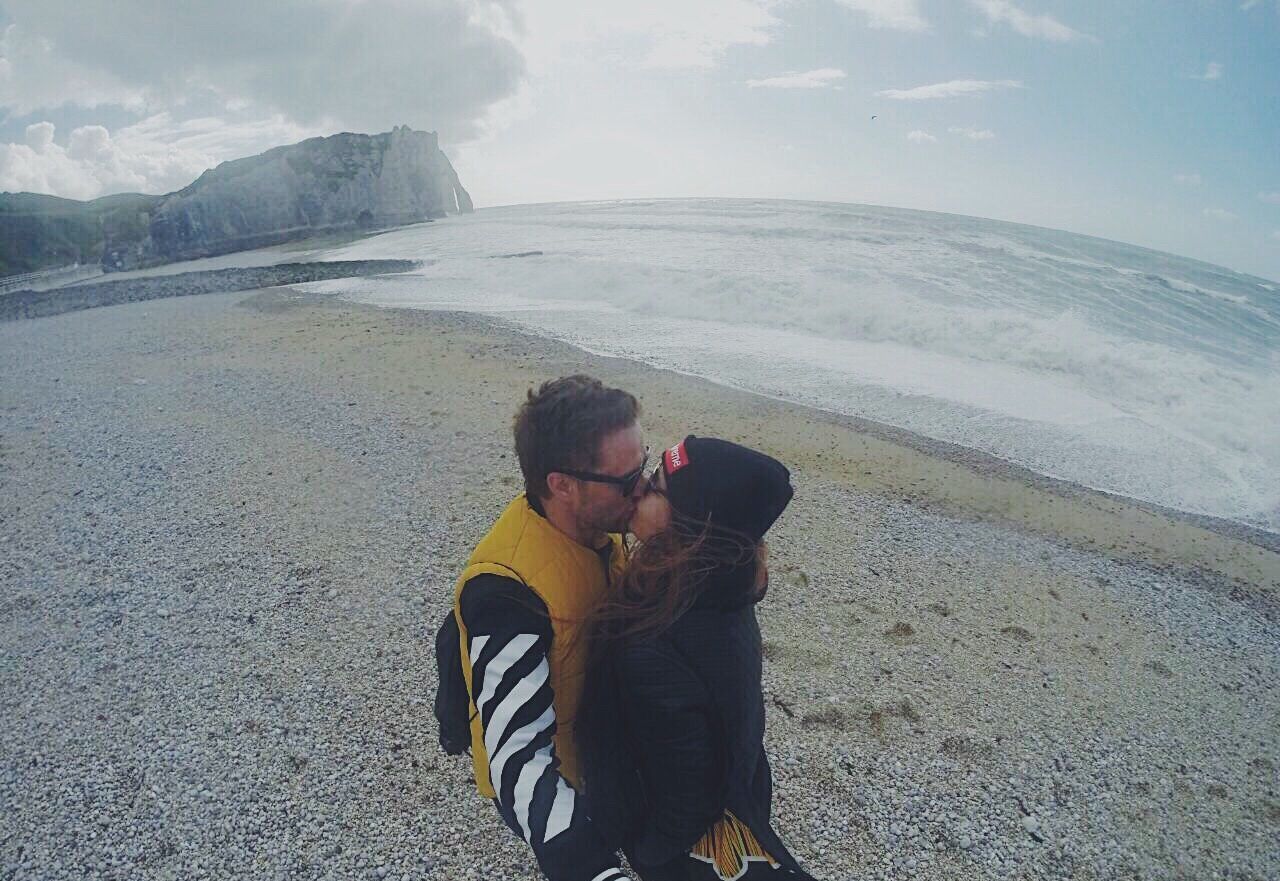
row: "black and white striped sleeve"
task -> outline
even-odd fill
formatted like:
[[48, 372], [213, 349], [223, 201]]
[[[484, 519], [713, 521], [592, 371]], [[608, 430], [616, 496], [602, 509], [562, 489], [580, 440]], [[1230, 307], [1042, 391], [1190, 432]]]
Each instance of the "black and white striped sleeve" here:
[[549, 616], [537, 595], [517, 581], [494, 575], [480, 575], [466, 582], [459, 605], [466, 628], [476, 706], [481, 717], [492, 785], [497, 796], [497, 807], [505, 822], [532, 847], [543, 874], [551, 881], [626, 881], [615, 853], [594, 828], [573, 788], [560, 773], [553, 737], [556, 723], [548, 658], [553, 637]]

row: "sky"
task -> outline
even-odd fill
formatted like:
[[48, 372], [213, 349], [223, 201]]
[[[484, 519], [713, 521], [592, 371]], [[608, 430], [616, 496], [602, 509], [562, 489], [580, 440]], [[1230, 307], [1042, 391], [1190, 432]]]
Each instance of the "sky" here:
[[158, 0], [0, 0], [0, 191], [33, 191], [81, 199], [123, 191], [162, 193], [180, 188], [218, 162], [336, 131], [379, 132], [400, 124], [435, 131], [477, 205], [651, 197], [758, 197], [855, 202], [974, 215], [1071, 230], [1189, 256], [1280, 280], [1280, 0], [756, 0], [528, 0], [224, 0], [216, 4], [163, 3]]

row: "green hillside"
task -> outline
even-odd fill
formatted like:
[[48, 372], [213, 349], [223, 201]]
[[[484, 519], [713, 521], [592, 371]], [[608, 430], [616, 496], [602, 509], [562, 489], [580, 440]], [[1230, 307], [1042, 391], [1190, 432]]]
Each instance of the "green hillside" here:
[[138, 194], [117, 194], [85, 202], [32, 193], [0, 193], [0, 276], [16, 274], [77, 263], [94, 264], [101, 260], [104, 241], [138, 241], [147, 235], [150, 213], [163, 197]]

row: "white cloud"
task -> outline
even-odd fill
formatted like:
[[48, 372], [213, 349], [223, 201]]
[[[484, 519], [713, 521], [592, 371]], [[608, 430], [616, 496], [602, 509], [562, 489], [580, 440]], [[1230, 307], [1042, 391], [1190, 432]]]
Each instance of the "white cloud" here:
[[868, 26], [877, 29], [891, 29], [911, 31], [925, 30], [929, 26], [920, 11], [918, 0], [837, 0], [838, 4], [867, 15]]
[[71, 132], [67, 148], [67, 156], [75, 161], [88, 162], [98, 161], [111, 152], [112, 146], [111, 138], [107, 129], [100, 125], [87, 125], [76, 128]]
[[1238, 219], [1238, 215], [1225, 209], [1216, 208], [1207, 208], [1202, 211], [1203, 215], [1208, 218], [1219, 221], [1228, 222]]
[[273, 146], [294, 143], [303, 139], [326, 133], [323, 128], [300, 126], [280, 116], [244, 121], [233, 121], [220, 117], [203, 117], [177, 121], [167, 112], [149, 117], [118, 131], [114, 140], [135, 152], [156, 152], [162, 149], [204, 155], [211, 160], [207, 167], [227, 159], [256, 154]]
[[0, 191], [30, 191], [83, 200], [118, 192], [165, 193], [190, 184], [202, 171], [228, 159], [255, 154], [271, 147], [294, 142], [319, 133], [298, 126], [280, 117], [240, 124], [219, 118], [202, 118], [176, 123], [166, 114], [159, 114], [118, 130], [114, 136], [103, 126], [81, 126], [70, 132], [65, 148], [54, 141], [55, 128], [45, 121], [28, 127], [24, 143], [0, 144]]
[[52, 123], [46, 121], [27, 126], [24, 133], [26, 145], [36, 154], [44, 155], [52, 144], [55, 128]]
[[1207, 81], [1214, 81], [1222, 78], [1224, 70], [1223, 64], [1217, 62], [1209, 62], [1204, 73], [1199, 75], [1193, 75], [1192, 78]]
[[1201, 185], [1202, 181], [1201, 176], [1197, 173], [1177, 173], [1173, 176], [1173, 180], [1180, 185], [1197, 187]]
[[899, 100], [929, 100], [974, 95], [990, 91], [1009, 88], [1022, 88], [1022, 83], [1014, 80], [982, 81], [975, 80], [955, 80], [946, 82], [920, 86], [905, 90], [891, 89], [875, 92], [876, 96]]
[[908, 140], [914, 143], [924, 143], [937, 142], [938, 138], [926, 131], [922, 130], [913, 130], [906, 136]]
[[802, 72], [788, 72], [779, 76], [762, 79], [755, 79], [747, 80], [746, 84], [752, 88], [809, 89], [828, 88], [847, 76], [843, 70], [831, 68], [825, 68]]
[[[648, 36], [652, 46], [642, 64], [648, 67], [669, 69], [714, 67], [728, 49], [735, 46], [759, 46], [769, 44], [780, 23], [773, 14], [774, 0], [701, 0], [692, 4], [684, 0], [648, 0], [644, 3], [635, 3], [630, 0], [597, 1], [592, 3], [598, 29], [605, 31], [625, 28]], [[581, 17], [583, 7], [577, 4], [567, 4], [571, 15]]]
[[47, 122], [29, 126], [26, 131], [26, 143], [0, 144], [0, 191], [29, 191], [80, 199], [92, 198], [108, 190], [116, 192], [138, 189], [139, 178], [126, 168], [112, 167], [107, 163], [87, 162], [71, 157], [68, 150], [52, 142], [53, 126]]
[[1280, 191], [1276, 192], [1272, 192], [1260, 191], [1257, 196], [1259, 200], [1266, 203], [1280, 205]]
[[984, 13], [990, 24], [1007, 24], [1016, 32], [1024, 36], [1059, 42], [1068, 42], [1081, 39], [1094, 40], [1092, 36], [1080, 32], [1060, 22], [1047, 14], [1035, 15], [1020, 9], [1007, 0], [971, 0], [972, 4]]
[[145, 104], [142, 89], [125, 85], [119, 78], [60, 55], [48, 39], [31, 33], [15, 22], [0, 29], [0, 106], [16, 116], [25, 116], [42, 109], [68, 104], [91, 107], [113, 104], [141, 111]]
[[965, 127], [953, 126], [948, 129], [949, 133], [961, 135], [971, 140], [990, 140], [996, 137], [995, 133], [988, 129], [979, 129], [972, 127]]
[[279, 113], [303, 125], [321, 123], [362, 131], [383, 131], [398, 123], [438, 130], [446, 141], [473, 137], [487, 107], [516, 91], [525, 65], [515, 45], [495, 29], [492, 21], [510, 19], [507, 0], [433, 0], [423, 3], [394, 0], [332, 0], [318, 4], [297, 0], [222, 0], [218, 3], [156, 3], [151, 0], [117, 0], [109, 4], [54, 0], [5, 0], [4, 55], [8, 72], [0, 83], [0, 105], [23, 114], [68, 103], [84, 106], [123, 104], [141, 110], [176, 112], [193, 93], [217, 94], [262, 119]]
[[642, 4], [630, 0], [595, 0], [588, 4], [558, 3], [538, 4], [536, 14], [527, 15], [512, 32], [512, 38], [526, 58], [535, 75], [550, 70], [567, 57], [579, 58], [605, 52], [610, 63], [638, 64], [643, 67], [673, 69], [703, 69], [715, 66], [730, 47], [742, 45], [764, 45], [770, 42], [781, 23], [772, 13], [779, 0], [650, 0]]

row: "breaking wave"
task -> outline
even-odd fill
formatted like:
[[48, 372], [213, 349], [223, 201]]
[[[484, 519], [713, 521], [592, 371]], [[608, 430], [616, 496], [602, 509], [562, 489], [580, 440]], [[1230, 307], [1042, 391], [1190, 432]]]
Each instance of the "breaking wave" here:
[[1280, 299], [1267, 282], [1214, 266], [1100, 239], [974, 218], [853, 205], [741, 200], [661, 200], [506, 207], [385, 234], [342, 250], [342, 258], [407, 257], [431, 261], [415, 274], [312, 286], [387, 305], [501, 312], [528, 328], [585, 346], [888, 423], [986, 451], [1052, 475], [1190, 511], [1224, 516], [1275, 530], [1280, 524], [1280, 331]]

